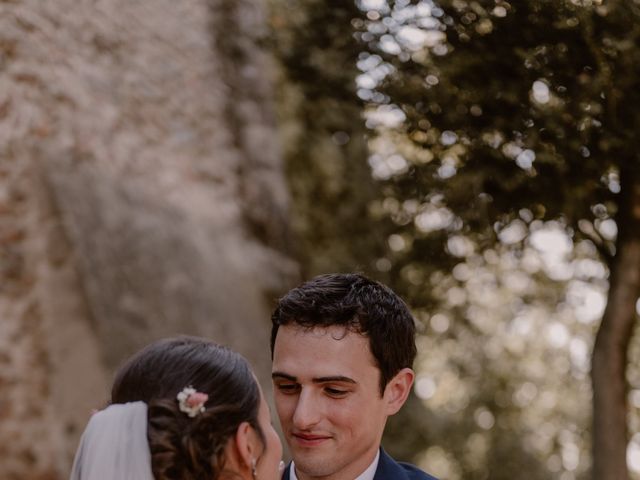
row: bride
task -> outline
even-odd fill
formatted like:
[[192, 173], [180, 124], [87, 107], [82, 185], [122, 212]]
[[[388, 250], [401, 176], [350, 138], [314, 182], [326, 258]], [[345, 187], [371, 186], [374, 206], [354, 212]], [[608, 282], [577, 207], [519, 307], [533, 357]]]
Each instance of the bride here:
[[148, 346], [128, 360], [119, 370], [112, 388], [110, 405], [92, 416], [81, 439], [69, 480], [219, 480], [230, 479], [279, 480], [282, 451], [281, 443], [271, 423], [269, 410], [257, 381], [245, 358], [229, 349], [196, 337], [180, 337], [158, 341]]

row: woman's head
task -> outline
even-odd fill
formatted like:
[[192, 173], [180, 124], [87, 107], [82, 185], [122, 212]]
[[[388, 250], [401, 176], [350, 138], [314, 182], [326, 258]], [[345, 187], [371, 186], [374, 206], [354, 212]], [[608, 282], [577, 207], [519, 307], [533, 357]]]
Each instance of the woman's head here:
[[[255, 470], [261, 480], [275, 479], [282, 449], [271, 424], [268, 409], [257, 382], [246, 360], [236, 352], [203, 339], [192, 337], [180, 337], [158, 341], [150, 345], [129, 359], [118, 371], [111, 393], [111, 404], [144, 401], [148, 406], [148, 437], [154, 475], [157, 480], [202, 478], [216, 479], [229, 471], [240, 473]], [[181, 411], [176, 397], [187, 386], [208, 396], [204, 412], [192, 417]]]

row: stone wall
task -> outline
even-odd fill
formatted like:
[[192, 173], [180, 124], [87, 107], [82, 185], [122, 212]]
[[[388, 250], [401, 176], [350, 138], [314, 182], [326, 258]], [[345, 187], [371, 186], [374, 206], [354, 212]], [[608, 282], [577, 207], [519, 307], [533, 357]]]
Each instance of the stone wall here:
[[71, 457], [91, 409], [104, 403], [113, 371], [122, 359], [151, 340], [179, 333], [200, 334], [231, 345], [248, 356], [265, 384], [269, 374], [268, 331], [271, 300], [296, 278], [296, 266], [288, 257], [288, 199], [274, 127], [268, 58], [258, 46], [264, 31], [264, 13], [259, 1], [102, 0], [91, 2], [68, 0], [0, 0], [0, 392], [0, 479], [64, 479], [68, 474]]

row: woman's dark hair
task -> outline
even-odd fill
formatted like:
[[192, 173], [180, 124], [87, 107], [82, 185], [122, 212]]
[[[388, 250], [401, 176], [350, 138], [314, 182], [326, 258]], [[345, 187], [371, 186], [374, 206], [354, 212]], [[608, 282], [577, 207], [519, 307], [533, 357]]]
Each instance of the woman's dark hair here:
[[276, 308], [272, 315], [271, 348], [272, 356], [279, 326], [296, 325], [306, 328], [341, 326], [368, 338], [371, 351], [380, 371], [380, 391], [382, 395], [388, 382], [403, 368], [411, 368], [417, 352], [415, 342], [415, 322], [407, 306], [399, 296], [386, 286], [358, 274], [328, 274], [318, 276], [291, 290], [279, 300]]
[[[246, 360], [239, 354], [227, 348], [197, 337], [178, 337], [155, 342], [133, 356], [118, 370], [111, 392], [111, 403], [122, 403], [142, 401], [148, 404], [148, 436], [153, 474], [156, 480], [182, 480], [217, 479], [224, 468], [224, 448], [242, 422], [248, 422], [256, 431], [264, 443], [264, 435], [258, 423], [260, 396], [258, 384]], [[209, 397], [205, 405], [206, 411], [192, 418], [178, 409], [177, 394], [189, 385], [199, 392], [206, 393]]]

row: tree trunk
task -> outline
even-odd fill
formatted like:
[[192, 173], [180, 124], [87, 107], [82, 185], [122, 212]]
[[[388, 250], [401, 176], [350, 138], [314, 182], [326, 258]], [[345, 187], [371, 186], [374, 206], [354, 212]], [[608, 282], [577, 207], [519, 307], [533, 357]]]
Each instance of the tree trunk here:
[[619, 212], [616, 218], [618, 230], [617, 252], [610, 265], [610, 283], [607, 306], [595, 342], [592, 359], [593, 411], [593, 480], [628, 480], [628, 471], [626, 463], [627, 437], [627, 388], [626, 379], [627, 353], [636, 317], [635, 305], [640, 293], [640, 174], [636, 168], [621, 172], [622, 187]]

